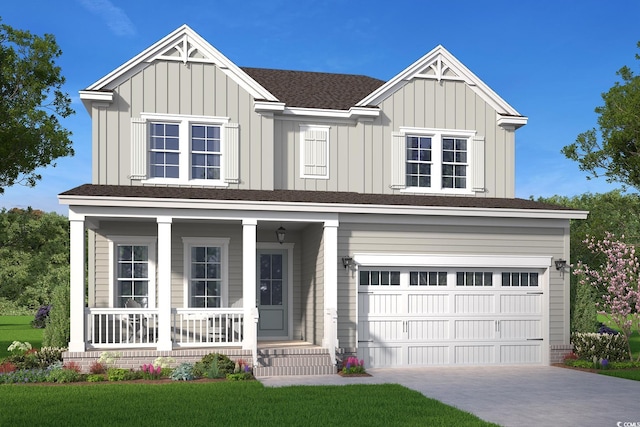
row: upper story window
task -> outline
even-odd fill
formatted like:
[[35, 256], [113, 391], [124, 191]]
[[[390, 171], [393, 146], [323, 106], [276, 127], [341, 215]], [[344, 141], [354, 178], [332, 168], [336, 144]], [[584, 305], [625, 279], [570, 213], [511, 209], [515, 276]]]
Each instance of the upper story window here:
[[[484, 137], [475, 137], [475, 132], [469, 131], [414, 128], [407, 128], [402, 127], [399, 133], [393, 133], [392, 166], [392, 188], [403, 189], [407, 191], [435, 193], [471, 193], [475, 191], [484, 191]], [[471, 158], [476, 163], [472, 167]], [[470, 175], [475, 169], [475, 175]]]
[[301, 132], [300, 143], [300, 174], [301, 178], [329, 179], [329, 167], [328, 163], [329, 155], [329, 126], [318, 126], [302, 125], [300, 128]]
[[147, 180], [153, 183], [173, 183], [222, 186], [239, 182], [239, 133], [237, 124], [229, 123], [227, 118], [196, 116], [175, 116], [163, 114], [149, 114], [143, 113], [141, 118], [134, 118], [131, 123], [132, 137], [131, 179]]

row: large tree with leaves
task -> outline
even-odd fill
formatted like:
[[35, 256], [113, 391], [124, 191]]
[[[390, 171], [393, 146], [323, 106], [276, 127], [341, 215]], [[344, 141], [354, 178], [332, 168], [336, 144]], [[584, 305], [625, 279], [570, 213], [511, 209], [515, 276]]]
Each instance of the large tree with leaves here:
[[[640, 76], [634, 74], [630, 67], [624, 66], [616, 74], [623, 80], [617, 83], [607, 92], [602, 94], [604, 105], [596, 108], [595, 112], [599, 115], [598, 120], [599, 133], [595, 128], [579, 135], [574, 143], [566, 146], [562, 149], [563, 154], [570, 159], [578, 161], [580, 169], [590, 174], [588, 178], [603, 176], [610, 182], [618, 182], [624, 185], [640, 189]], [[636, 59], [640, 61], [640, 55], [636, 54]]]
[[53, 35], [47, 34], [41, 37], [0, 23], [0, 194], [8, 187], [18, 183], [34, 186], [41, 177], [34, 171], [38, 168], [52, 164], [55, 159], [74, 154], [70, 138], [71, 133], [61, 125], [60, 119], [73, 114], [70, 97], [61, 90], [65, 80], [55, 61], [62, 53]]

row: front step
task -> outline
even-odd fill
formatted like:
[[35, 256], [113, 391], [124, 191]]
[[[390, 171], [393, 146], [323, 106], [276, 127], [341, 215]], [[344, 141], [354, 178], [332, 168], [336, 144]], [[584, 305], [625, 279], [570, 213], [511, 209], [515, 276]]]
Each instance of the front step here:
[[259, 377], [295, 375], [330, 375], [336, 373], [336, 367], [331, 362], [330, 354], [327, 349], [317, 348], [267, 348], [258, 350], [258, 364], [254, 371], [254, 376]]

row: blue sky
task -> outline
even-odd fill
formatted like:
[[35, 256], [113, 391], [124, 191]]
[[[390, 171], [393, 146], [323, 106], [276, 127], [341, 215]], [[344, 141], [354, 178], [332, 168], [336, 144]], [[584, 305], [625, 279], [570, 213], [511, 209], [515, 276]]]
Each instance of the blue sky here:
[[518, 197], [562, 195], [570, 196], [587, 192], [603, 192], [616, 188], [601, 179], [588, 181], [575, 162], [565, 159], [559, 149], [575, 140], [578, 134], [595, 126], [597, 117], [593, 110], [602, 103], [600, 94], [608, 90], [617, 79], [615, 72], [625, 64], [638, 72], [638, 62], [634, 59], [639, 33], [640, 2], [636, 0], [494, 0], [423, 1], [337, 0], [218, 0], [214, 1], [118, 0], [25, 0], [3, 2], [0, 13], [3, 23], [38, 34], [53, 33], [63, 52], [59, 61], [76, 114], [62, 122], [73, 134], [75, 156], [57, 160], [57, 166], [41, 169], [42, 179], [35, 188], [11, 187], [0, 198], [0, 207], [28, 207], [66, 213], [66, 207], [58, 205], [57, 194], [91, 180], [91, 160], [90, 119], [77, 93], [116, 68], [183, 24], [187, 24], [238, 66], [361, 74], [388, 80], [440, 43], [518, 111], [529, 118], [529, 123], [516, 133], [516, 193]]

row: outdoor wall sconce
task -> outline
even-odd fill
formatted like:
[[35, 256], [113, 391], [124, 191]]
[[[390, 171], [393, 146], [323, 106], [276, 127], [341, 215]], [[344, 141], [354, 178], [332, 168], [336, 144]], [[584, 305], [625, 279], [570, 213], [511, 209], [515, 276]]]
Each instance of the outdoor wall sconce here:
[[279, 244], [283, 244], [285, 240], [286, 230], [284, 227], [280, 226], [275, 232], [277, 240]]
[[559, 260], [555, 260], [555, 266], [556, 270], [564, 270], [567, 266], [567, 261], [562, 259], [557, 259]]
[[342, 262], [345, 269], [352, 265], [353, 265], [353, 258], [351, 257], [342, 257]]

